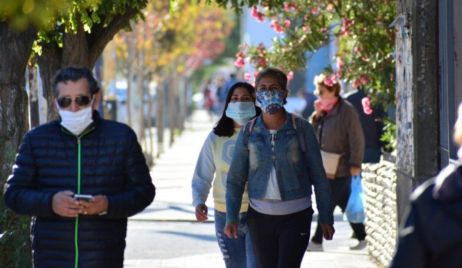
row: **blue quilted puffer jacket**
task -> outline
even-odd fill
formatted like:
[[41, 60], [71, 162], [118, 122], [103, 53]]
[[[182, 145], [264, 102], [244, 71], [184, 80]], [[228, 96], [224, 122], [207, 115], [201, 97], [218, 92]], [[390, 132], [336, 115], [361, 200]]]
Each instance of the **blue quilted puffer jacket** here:
[[[36, 128], [27, 133], [19, 150], [13, 172], [6, 183], [4, 199], [7, 205], [17, 213], [32, 216], [31, 231], [34, 267], [50, 268], [55, 267], [123, 267], [123, 258], [128, 217], [141, 211], [153, 201], [155, 190], [148, 168], [135, 134], [129, 127], [123, 124], [102, 119], [95, 111], [93, 118], [94, 122], [78, 137], [62, 128], [59, 121], [54, 121]], [[76, 218], [63, 218], [54, 213], [52, 209], [52, 197], [56, 192], [68, 190], [78, 193], [95, 195], [102, 194], [107, 196], [109, 205], [107, 214], [100, 216], [80, 216]]]

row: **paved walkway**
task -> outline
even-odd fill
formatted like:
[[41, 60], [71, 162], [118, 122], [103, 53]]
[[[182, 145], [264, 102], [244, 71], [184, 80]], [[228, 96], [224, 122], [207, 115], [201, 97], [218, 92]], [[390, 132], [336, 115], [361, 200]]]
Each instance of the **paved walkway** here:
[[[205, 111], [200, 110], [195, 112], [190, 122], [187, 123], [186, 130], [176, 141], [173, 146], [158, 159], [152, 173], [157, 190], [155, 201], [141, 213], [130, 218], [131, 221], [195, 221], [194, 210], [191, 204], [191, 180], [196, 160], [203, 142], [213, 125]], [[348, 247], [356, 242], [349, 238], [351, 234], [351, 229], [347, 223], [343, 221], [340, 213], [336, 211], [335, 220], [336, 233], [333, 241], [325, 241], [324, 246], [325, 252], [308, 252], [303, 259], [302, 267], [337, 268], [369, 268], [376, 267], [368, 258], [366, 250], [356, 251], [351, 251]], [[212, 254], [198, 255], [168, 259], [161, 259], [157, 258], [137, 260], [130, 259], [125, 261], [125, 267], [135, 268], [151, 268], [155, 267], [176, 268], [203, 268], [207, 267], [214, 268], [225, 267], [221, 255], [217, 247], [217, 252]], [[206, 205], [213, 208], [211, 195]], [[213, 221], [213, 213], [209, 217], [209, 221]], [[316, 223], [312, 223], [312, 234]]]

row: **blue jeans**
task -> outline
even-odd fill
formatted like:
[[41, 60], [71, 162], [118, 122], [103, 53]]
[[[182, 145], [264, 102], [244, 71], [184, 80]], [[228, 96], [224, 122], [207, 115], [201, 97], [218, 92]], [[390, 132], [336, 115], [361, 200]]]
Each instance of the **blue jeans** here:
[[216, 237], [224, 259], [227, 268], [256, 268], [256, 263], [251, 241], [247, 225], [247, 213], [239, 213], [239, 220], [238, 231], [239, 235], [237, 239], [227, 237], [224, 233], [224, 229], [226, 222], [226, 213], [215, 210], [215, 221]]

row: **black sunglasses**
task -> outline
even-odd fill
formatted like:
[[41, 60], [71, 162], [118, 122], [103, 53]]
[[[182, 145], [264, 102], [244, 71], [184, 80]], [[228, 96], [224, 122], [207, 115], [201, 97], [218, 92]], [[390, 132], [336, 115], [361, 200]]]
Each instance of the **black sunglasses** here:
[[[87, 106], [90, 102], [91, 101], [91, 97], [89, 96], [79, 96], [75, 98], [74, 101], [79, 107], [83, 107]], [[57, 99], [58, 105], [62, 108], [66, 108], [70, 106], [72, 102], [72, 98], [70, 97], [60, 97]]]

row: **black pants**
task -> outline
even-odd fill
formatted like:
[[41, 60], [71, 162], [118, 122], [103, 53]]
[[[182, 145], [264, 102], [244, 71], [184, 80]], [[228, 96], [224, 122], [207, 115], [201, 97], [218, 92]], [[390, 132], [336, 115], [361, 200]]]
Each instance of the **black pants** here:
[[[331, 187], [332, 196], [334, 204], [332, 211], [335, 209], [335, 206], [339, 206], [344, 213], [351, 191], [351, 177], [341, 177], [334, 180], [329, 180]], [[365, 227], [363, 223], [351, 223], [350, 221], [350, 225], [355, 233], [355, 237], [359, 240], [364, 240], [366, 236]], [[311, 240], [317, 243], [322, 243], [323, 239], [322, 229], [321, 228], [319, 222], [318, 223], [315, 232]]]
[[248, 224], [249, 232], [256, 257], [257, 267], [262, 268], [299, 268], [309, 241], [311, 223], [313, 212], [311, 207], [299, 212], [287, 215], [278, 216], [262, 214], [249, 207], [248, 216]]

